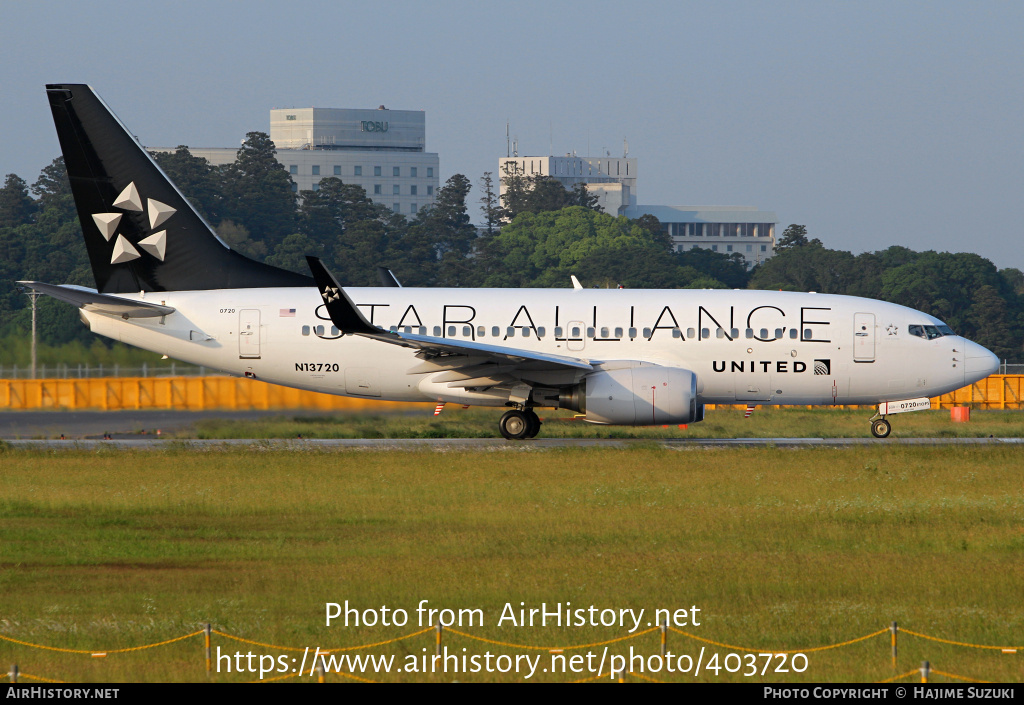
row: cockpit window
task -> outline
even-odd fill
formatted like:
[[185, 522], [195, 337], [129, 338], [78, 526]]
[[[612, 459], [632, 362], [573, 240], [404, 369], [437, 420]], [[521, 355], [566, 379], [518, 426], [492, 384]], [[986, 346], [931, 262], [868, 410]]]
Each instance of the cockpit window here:
[[937, 326], [933, 325], [908, 325], [908, 334], [930, 340], [950, 335], [955, 335], [951, 328], [943, 324]]

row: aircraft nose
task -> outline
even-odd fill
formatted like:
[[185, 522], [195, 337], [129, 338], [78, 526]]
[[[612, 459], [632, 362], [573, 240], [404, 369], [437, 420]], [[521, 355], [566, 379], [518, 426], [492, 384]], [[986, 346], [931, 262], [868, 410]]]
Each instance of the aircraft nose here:
[[999, 368], [999, 360], [996, 355], [977, 343], [964, 339], [965, 351], [965, 382], [969, 384], [982, 379], [997, 372]]

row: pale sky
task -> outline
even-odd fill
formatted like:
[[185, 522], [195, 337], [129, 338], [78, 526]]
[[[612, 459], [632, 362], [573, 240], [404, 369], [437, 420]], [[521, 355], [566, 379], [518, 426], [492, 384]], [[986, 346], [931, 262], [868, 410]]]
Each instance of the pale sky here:
[[1021, 201], [1024, 172], [1024, 4], [1017, 2], [514, 2], [174, 2], [60, 2], [0, 0], [0, 175], [13, 171], [30, 183], [60, 151], [44, 94], [44, 83], [88, 82], [146, 146], [235, 147], [249, 130], [269, 131], [270, 107], [319, 107], [425, 109], [428, 151], [439, 152], [442, 179], [463, 172], [474, 184], [506, 154], [505, 123], [510, 121], [521, 155], [622, 153], [624, 137], [638, 162], [638, 202], [655, 205], [748, 205], [777, 212], [780, 229], [799, 222], [829, 247], [860, 252], [899, 244], [913, 249], [979, 252], [1000, 267], [1024, 267], [1021, 225], [1008, 217]]

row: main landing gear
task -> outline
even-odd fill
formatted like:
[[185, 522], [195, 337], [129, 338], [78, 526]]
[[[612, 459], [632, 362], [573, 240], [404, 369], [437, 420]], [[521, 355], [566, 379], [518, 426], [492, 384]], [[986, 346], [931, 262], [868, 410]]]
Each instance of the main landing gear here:
[[506, 412], [499, 421], [499, 429], [503, 437], [510, 440], [518, 440], [536, 437], [540, 429], [541, 421], [532, 409], [514, 409]]
[[883, 417], [879, 417], [871, 419], [871, 432], [874, 437], [879, 438], [884, 438], [888, 437], [891, 431], [891, 424]]

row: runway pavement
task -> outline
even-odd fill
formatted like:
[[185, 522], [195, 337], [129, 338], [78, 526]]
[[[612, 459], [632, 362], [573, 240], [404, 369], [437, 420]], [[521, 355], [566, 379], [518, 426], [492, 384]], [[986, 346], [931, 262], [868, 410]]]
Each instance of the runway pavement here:
[[130, 411], [12, 411], [0, 412], [0, 439], [54, 439], [63, 434], [69, 439], [100, 439], [109, 432], [114, 438], [129, 436], [134, 439], [143, 431], [154, 436], [159, 429], [163, 433], [188, 428], [198, 420], [212, 418], [246, 420], [252, 420], [262, 418], [300, 415], [305, 417], [337, 415], [337, 412], [327, 411], [305, 410], [298, 414], [293, 411], [198, 411], [176, 410], [134, 410]]
[[92, 450], [103, 449], [130, 450], [158, 450], [176, 448], [203, 450], [244, 447], [262, 450], [320, 451], [367, 450], [431, 450], [440, 451], [463, 450], [540, 450], [560, 448], [601, 448], [616, 449], [657, 446], [677, 450], [706, 448], [755, 447], [776, 447], [780, 448], [886, 446], [968, 446], [1009, 444], [1024, 445], [1024, 438], [835, 438], [831, 439], [815, 438], [663, 439], [549, 439], [541, 438], [519, 441], [509, 441], [502, 439], [254, 439], [202, 440], [163, 440], [151, 437], [147, 439], [83, 440], [14, 440], [5, 442], [16, 448], [54, 450]]

